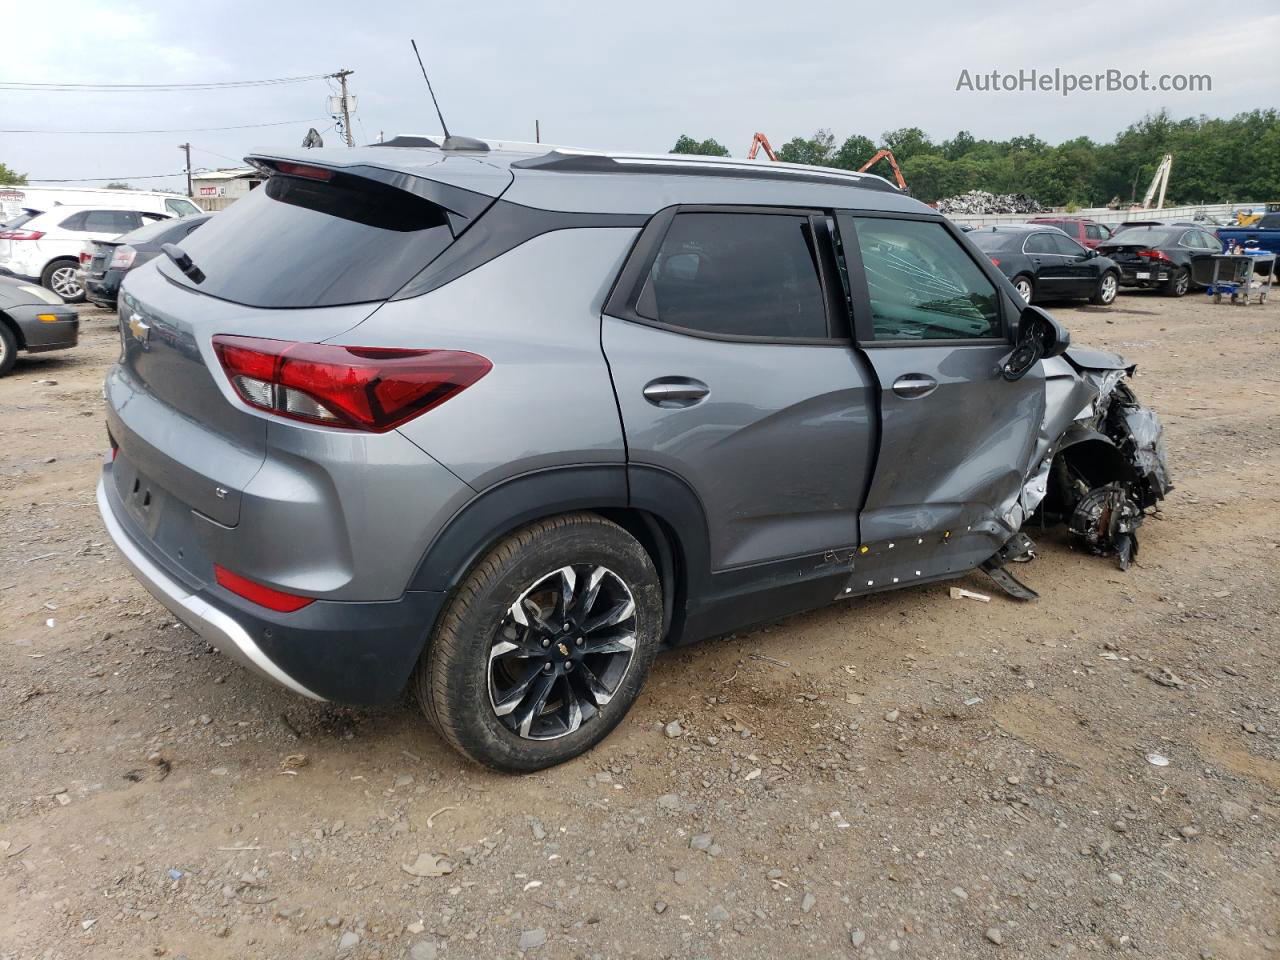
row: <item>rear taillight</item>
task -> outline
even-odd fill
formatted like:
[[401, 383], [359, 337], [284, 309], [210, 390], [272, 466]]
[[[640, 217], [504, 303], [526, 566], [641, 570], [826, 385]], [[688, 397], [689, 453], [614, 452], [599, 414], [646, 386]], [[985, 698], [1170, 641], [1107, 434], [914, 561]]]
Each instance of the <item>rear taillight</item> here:
[[441, 404], [482, 378], [493, 367], [485, 357], [463, 351], [358, 347], [284, 341], [228, 335], [213, 336], [213, 347], [235, 390], [245, 403], [287, 418], [329, 426], [383, 433]]
[[0, 239], [9, 240], [28, 240], [32, 241], [39, 240], [45, 235], [43, 231], [13, 230], [0, 232]]
[[82, 251], [79, 255], [79, 261], [82, 266], [88, 263], [92, 260], [92, 254]]
[[217, 583], [231, 592], [260, 606], [279, 612], [289, 613], [294, 612], [314, 602], [314, 598], [300, 596], [277, 590], [255, 582], [215, 564], [214, 569]]
[[136, 255], [136, 250], [130, 246], [126, 245], [122, 245], [115, 248], [107, 269], [127, 269], [132, 266]]
[[1172, 262], [1170, 257], [1158, 250], [1138, 250], [1136, 255], [1142, 258], [1155, 261]]
[[287, 162], [280, 162], [276, 164], [276, 169], [281, 173], [297, 177], [321, 181], [327, 181], [332, 180], [335, 174], [333, 170], [303, 164]]
[[991, 262], [998, 267], [1000, 264], [1000, 260], [994, 257], [990, 257]]

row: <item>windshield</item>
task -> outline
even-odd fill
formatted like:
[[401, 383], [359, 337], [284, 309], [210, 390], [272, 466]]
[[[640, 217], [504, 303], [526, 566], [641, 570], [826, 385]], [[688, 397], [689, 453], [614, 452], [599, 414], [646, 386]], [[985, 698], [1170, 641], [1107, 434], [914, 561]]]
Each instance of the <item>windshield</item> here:
[[11, 219], [0, 224], [0, 229], [10, 230], [17, 229], [35, 217], [39, 215], [38, 211], [27, 209]]
[[160, 269], [173, 280], [220, 299], [258, 307], [300, 307], [327, 306], [384, 300], [393, 294], [453, 241], [445, 209], [419, 196], [377, 182], [341, 173], [324, 182], [278, 174], [202, 226], [179, 244], [206, 277], [198, 286], [168, 261]]

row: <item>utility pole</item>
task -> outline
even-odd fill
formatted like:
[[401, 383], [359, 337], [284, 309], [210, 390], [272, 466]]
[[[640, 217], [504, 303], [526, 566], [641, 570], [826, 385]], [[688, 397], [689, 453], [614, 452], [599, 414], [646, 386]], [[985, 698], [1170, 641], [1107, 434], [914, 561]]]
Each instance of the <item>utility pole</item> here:
[[535, 142], [540, 143], [540, 121], [535, 118]]
[[192, 145], [188, 142], [177, 146], [185, 152], [185, 166], [187, 189], [187, 197], [193, 197], [191, 159], [190, 154]]
[[346, 69], [341, 69], [331, 76], [339, 80], [341, 92], [340, 97], [343, 128], [343, 133], [348, 147], [354, 147], [354, 140], [351, 130], [349, 106], [347, 79], [354, 71]]

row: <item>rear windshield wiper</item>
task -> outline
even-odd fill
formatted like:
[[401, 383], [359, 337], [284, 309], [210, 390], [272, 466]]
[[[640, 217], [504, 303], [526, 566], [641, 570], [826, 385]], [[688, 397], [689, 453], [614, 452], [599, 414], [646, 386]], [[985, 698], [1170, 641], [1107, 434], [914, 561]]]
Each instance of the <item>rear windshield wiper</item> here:
[[166, 243], [161, 245], [162, 252], [195, 284], [201, 284], [205, 279], [205, 275], [194, 263], [190, 256], [183, 251], [176, 244]]

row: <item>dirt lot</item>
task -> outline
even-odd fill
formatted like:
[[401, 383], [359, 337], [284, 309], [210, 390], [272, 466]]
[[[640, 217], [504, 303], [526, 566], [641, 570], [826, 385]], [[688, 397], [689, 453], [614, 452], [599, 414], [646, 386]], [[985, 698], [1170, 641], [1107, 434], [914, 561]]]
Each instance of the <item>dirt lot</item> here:
[[[1040, 558], [1018, 571], [1044, 598], [1022, 606], [973, 576], [962, 585], [994, 595], [990, 603], [951, 599], [943, 584], [853, 602], [661, 658], [635, 711], [589, 756], [541, 775], [510, 779], [462, 763], [407, 705], [364, 711], [308, 702], [232, 666], [164, 612], [126, 572], [100, 526], [92, 493], [105, 443], [99, 384], [119, 345], [112, 315], [87, 309], [81, 348], [65, 355], [22, 361], [0, 392], [0, 958], [250, 958], [689, 957], [1047, 957], [1137, 952], [1154, 957], [1277, 957], [1280, 938], [1280, 306], [1235, 308], [1128, 293], [1111, 308], [1056, 308], [1079, 342], [1117, 349], [1140, 364], [1136, 388], [1164, 415], [1177, 491], [1141, 532], [1141, 554], [1131, 570], [1069, 551], [1059, 533], [1039, 536]], [[453, 871], [440, 877], [411, 875], [421, 853], [447, 858]]]

